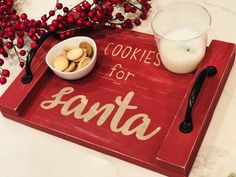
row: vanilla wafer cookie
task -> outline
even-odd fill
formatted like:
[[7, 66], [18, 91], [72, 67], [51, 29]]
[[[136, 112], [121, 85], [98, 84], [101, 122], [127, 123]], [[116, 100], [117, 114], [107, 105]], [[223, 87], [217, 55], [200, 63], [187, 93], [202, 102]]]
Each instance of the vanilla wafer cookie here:
[[76, 64], [74, 62], [70, 62], [69, 67], [68, 65], [67, 70], [66, 68], [64, 72], [71, 72], [76, 68]]
[[80, 58], [83, 54], [83, 49], [79, 48], [74, 48], [70, 50], [67, 54], [68, 61], [69, 60], [75, 60]]
[[67, 52], [68, 52], [73, 49], [77, 47], [74, 45], [67, 45], [65, 46], [64, 47], [64, 51]]
[[72, 60], [76, 63], [78, 63], [79, 62], [86, 57], [87, 57], [87, 52], [84, 48], [83, 50], [83, 55], [79, 58], [75, 60]]
[[85, 42], [81, 42], [79, 45], [79, 47], [86, 50], [87, 52], [87, 54], [90, 58], [93, 52], [93, 49], [91, 45], [87, 42], [83, 41]]
[[91, 61], [91, 58], [87, 57], [84, 58], [80, 61], [78, 65], [77, 70], [80, 70], [87, 66]]
[[55, 59], [54, 57], [53, 63], [53, 67], [61, 71], [63, 71], [68, 67], [69, 63], [68, 59], [62, 55], [57, 56]]

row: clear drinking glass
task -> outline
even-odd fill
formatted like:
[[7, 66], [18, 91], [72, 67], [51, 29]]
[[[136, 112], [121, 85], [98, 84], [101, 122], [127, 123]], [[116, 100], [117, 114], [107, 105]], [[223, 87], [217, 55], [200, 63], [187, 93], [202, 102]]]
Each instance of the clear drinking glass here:
[[176, 73], [188, 73], [196, 70], [199, 64], [204, 57], [207, 43], [207, 30], [209, 29], [211, 22], [211, 17], [208, 11], [202, 6], [198, 4], [189, 2], [175, 2], [164, 7], [157, 12], [152, 20], [152, 27], [154, 35], [158, 48], [163, 65], [169, 70]]

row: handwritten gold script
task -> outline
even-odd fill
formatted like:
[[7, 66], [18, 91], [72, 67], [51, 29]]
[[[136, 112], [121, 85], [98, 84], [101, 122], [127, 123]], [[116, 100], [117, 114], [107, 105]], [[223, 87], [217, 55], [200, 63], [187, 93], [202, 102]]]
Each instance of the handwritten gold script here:
[[[114, 110], [115, 109], [115, 105], [111, 103], [106, 104], [101, 107], [100, 102], [94, 103], [87, 112], [83, 113], [85, 108], [88, 103], [88, 100], [85, 95], [78, 95], [71, 98], [69, 100], [63, 101], [62, 96], [70, 94], [74, 92], [74, 88], [70, 87], [66, 87], [61, 89], [58, 93], [52, 96], [53, 100], [46, 100], [40, 103], [41, 108], [48, 110], [48, 109], [52, 109], [59, 105], [62, 105], [61, 112], [62, 115], [67, 116], [73, 114], [76, 119], [80, 119], [87, 122], [94, 118], [94, 117], [100, 113], [102, 113], [100, 117], [98, 118], [97, 122], [97, 126], [102, 126]], [[151, 138], [161, 130], [161, 127], [158, 127], [150, 133], [146, 135], [146, 132], [151, 122], [151, 121], [147, 114], [141, 113], [133, 116], [126, 120], [124, 124], [118, 128], [119, 123], [126, 110], [134, 110], [139, 107], [130, 104], [131, 101], [134, 95], [134, 91], [130, 91], [124, 98], [123, 101], [121, 96], [116, 96], [115, 103], [119, 106], [115, 113], [110, 123], [110, 127], [113, 132], [120, 132], [124, 135], [128, 136], [134, 134], [138, 140], [146, 140]], [[137, 120], [141, 120], [141, 123], [135, 127], [131, 125]], [[76, 106], [72, 107], [72, 103], [74, 106], [74, 103], [80, 101]]]

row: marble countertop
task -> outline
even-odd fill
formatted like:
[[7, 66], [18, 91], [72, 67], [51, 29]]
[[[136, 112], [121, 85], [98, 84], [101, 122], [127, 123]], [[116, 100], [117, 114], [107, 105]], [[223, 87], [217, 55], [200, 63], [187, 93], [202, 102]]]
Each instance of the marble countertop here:
[[[14, 122], [5, 118], [0, 113], [0, 177], [81, 177], [127, 177], [131, 176], [136, 177], [159, 177], [164, 176], [157, 173], [104, 154], [88, 149], [84, 147]], [[219, 177], [236, 176], [236, 109], [236, 64], [234, 64], [231, 72], [220, 99], [214, 112], [213, 117], [190, 174], [190, 177]], [[212, 16], [212, 24], [209, 33], [209, 40], [216, 39], [229, 42], [236, 43], [236, 0], [199, 0], [198, 2], [208, 9]], [[38, 1], [25, 0], [17, 2], [20, 10], [28, 13], [31, 18], [38, 18], [44, 13], [53, 8], [55, 1], [48, 1], [44, 0]], [[140, 27], [133, 29], [147, 33], [152, 33], [150, 23], [151, 18], [157, 9], [172, 1], [170, 0], [152, 0], [152, 10], [148, 20], [143, 23]], [[15, 62], [9, 60], [6, 64], [14, 73], [6, 85], [0, 87], [0, 95], [4, 92], [20, 71], [20, 69]], [[70, 6], [78, 2], [74, 0], [69, 1], [63, 0], [62, 2]]]

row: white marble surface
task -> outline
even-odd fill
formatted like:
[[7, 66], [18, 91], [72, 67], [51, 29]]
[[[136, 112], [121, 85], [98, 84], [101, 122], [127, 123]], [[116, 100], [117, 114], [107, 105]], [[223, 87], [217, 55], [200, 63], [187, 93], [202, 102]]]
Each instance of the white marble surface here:
[[[151, 177], [160, 177], [161, 175], [154, 172], [112, 157], [100, 153], [83, 147], [78, 145], [22, 125], [5, 118], [0, 113], [0, 177], [96, 177], [142, 177], [146, 176]], [[236, 64], [234, 64], [228, 80], [222, 94], [215, 111], [210, 125], [189, 177], [226, 177], [232, 174], [236, 174], [236, 107]], [[213, 20], [210, 32], [210, 39], [216, 39], [236, 43], [236, 0], [200, 0], [198, 1], [209, 10], [212, 16]], [[31, 17], [38, 18], [42, 14], [52, 8], [55, 1], [49, 1], [45, 0], [37, 1], [25, 0], [19, 2], [19, 6], [22, 10], [27, 12]], [[153, 0], [152, 3], [153, 8], [149, 18], [142, 26], [135, 29], [136, 30], [151, 33], [150, 20], [156, 9], [158, 9], [172, 0]], [[16, 76], [20, 70], [15, 63], [10, 61], [5, 64], [10, 66], [13, 75]], [[0, 96], [14, 78], [12, 76], [9, 83], [0, 87]], [[72, 5], [78, 1], [72, 0], [68, 1], [64, 0], [64, 4]]]

